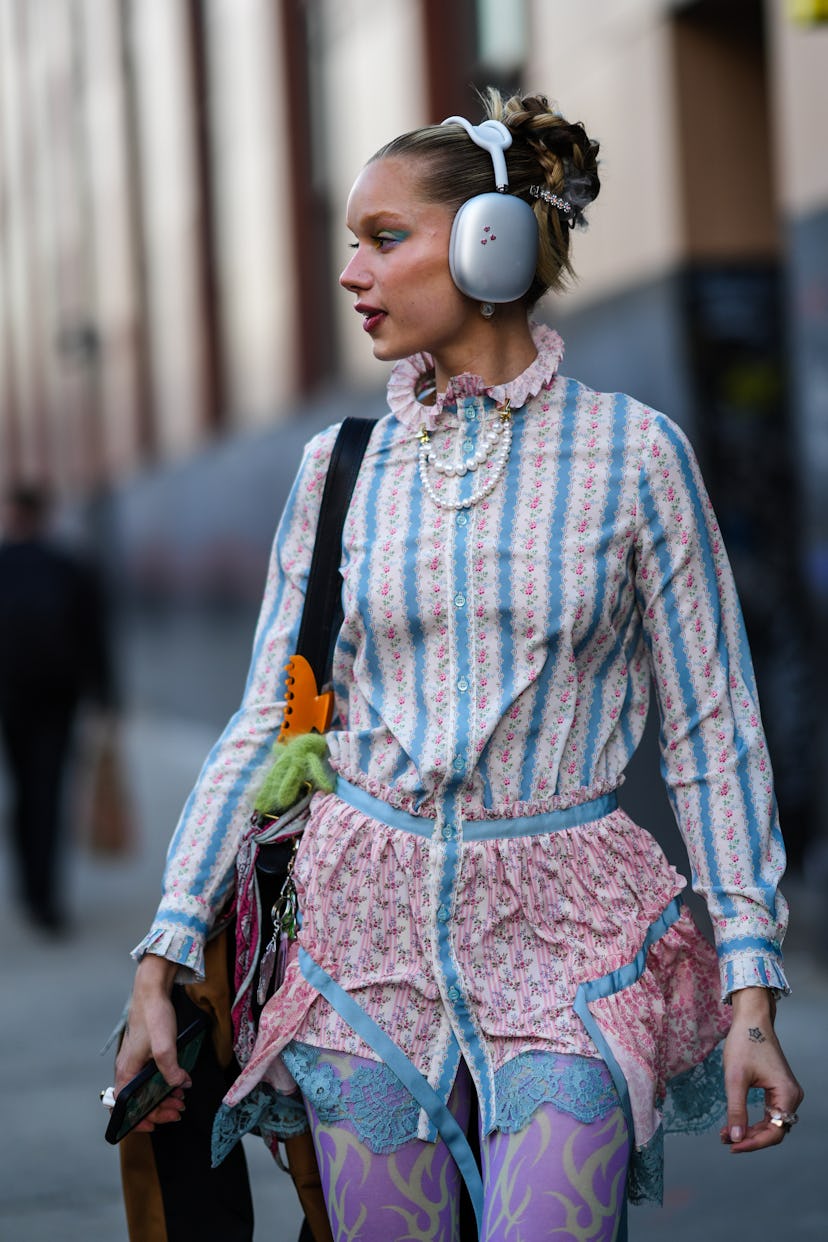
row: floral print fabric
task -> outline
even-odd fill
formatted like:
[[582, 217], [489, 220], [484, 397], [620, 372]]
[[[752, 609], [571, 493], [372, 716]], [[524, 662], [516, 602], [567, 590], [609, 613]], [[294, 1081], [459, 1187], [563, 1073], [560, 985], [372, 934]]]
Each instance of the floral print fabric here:
[[[626, 964], [636, 956], [649, 927], [684, 884], [652, 838], [619, 809], [597, 821], [568, 830], [521, 838], [465, 842], [450, 937], [461, 989], [476, 1016], [477, 1033], [494, 1080], [514, 1060], [532, 1052], [552, 1052], [594, 1059], [598, 1051], [572, 1006], [578, 985]], [[375, 820], [333, 795], [316, 795], [293, 872], [303, 917], [300, 944], [357, 1001], [375, 1023], [390, 1033], [417, 1069], [447, 1098], [457, 1066], [457, 1043], [436, 946], [437, 917], [432, 894], [435, 842]], [[661, 1122], [657, 1103], [666, 1095], [667, 1080], [704, 1061], [730, 1026], [729, 1008], [719, 1002], [714, 953], [685, 912], [649, 953], [648, 968], [636, 984], [592, 1006], [628, 1082], [638, 1145], [649, 1142]], [[293, 1040], [370, 1059], [373, 1051], [303, 979], [294, 956], [281, 991], [264, 1006], [253, 1055], [225, 1099], [234, 1108], [261, 1080], [285, 1091], [293, 1087], [280, 1053]], [[424, 1113], [417, 1132], [422, 1139], [435, 1137]]]
[[[400, 412], [380, 421], [371, 439], [346, 523], [343, 558], [345, 620], [333, 656], [338, 719], [329, 740], [334, 765], [347, 779], [392, 804], [433, 817], [450, 795], [468, 820], [541, 811], [587, 787], [615, 788], [642, 735], [652, 683], [658, 701], [665, 780], [692, 863], [694, 887], [706, 898], [714, 924], [724, 993], [755, 983], [787, 990], [779, 953], [788, 913], [776, 886], [784, 864], [768, 758], [743, 624], [722, 541], [690, 447], [670, 421], [623, 395], [597, 393], [557, 374], [559, 337], [537, 327], [538, 359], [513, 388], [536, 393], [514, 415], [513, 444], [505, 477], [488, 499], [466, 513], [437, 510], [418, 484], [413, 362], [400, 363], [390, 386]], [[236, 852], [249, 817], [250, 801], [281, 720], [285, 663], [295, 646], [321, 494], [335, 433], [334, 428], [310, 442], [277, 533], [243, 704], [208, 758], [172, 841], [159, 913], [136, 955], [150, 950], [181, 962], [184, 976], [203, 973], [203, 944], [210, 925], [232, 890]], [[476, 441], [494, 415], [494, 398], [468, 377], [454, 407], [443, 403], [432, 443], [441, 454]], [[447, 494], [459, 493], [468, 479], [443, 479]]]
[[[513, 1057], [536, 1049], [591, 1057], [595, 1051], [572, 1009], [574, 988], [635, 958], [648, 927], [683, 885], [647, 834], [618, 811], [593, 824], [540, 838], [466, 841], [464, 824], [546, 812], [615, 789], [642, 735], [651, 692], [656, 691], [664, 778], [692, 864], [694, 885], [711, 910], [718, 960], [684, 915], [649, 953], [648, 968], [636, 984], [591, 1006], [629, 1083], [639, 1143], [658, 1133], [658, 1102], [667, 1079], [703, 1059], [728, 1025], [716, 995], [756, 983], [786, 991], [780, 948], [788, 912], [776, 885], [785, 863], [751, 663], [726, 553], [691, 448], [671, 420], [620, 394], [601, 394], [558, 374], [560, 341], [549, 329], [535, 328], [538, 357], [523, 377], [491, 391], [475, 376], [462, 376], [430, 407], [416, 400], [424, 356], [397, 364], [389, 385], [390, 414], [374, 429], [346, 522], [342, 558], [344, 620], [333, 655], [337, 718], [329, 737], [332, 765], [347, 781], [389, 806], [434, 820], [434, 840], [403, 833], [331, 796], [316, 799], [298, 860], [303, 947], [387, 1029], [445, 1097], [459, 1056], [457, 1013], [435, 945], [444, 932], [485, 1065], [475, 1071], [489, 1079]], [[181, 962], [183, 977], [202, 971], [206, 931], [231, 892], [236, 852], [250, 813], [250, 798], [280, 723], [284, 665], [295, 646], [320, 502], [335, 428], [310, 442], [276, 537], [244, 700], [203, 769], [172, 842], [157, 920], [135, 953], [157, 952]], [[365, 1056], [366, 1048], [304, 980], [294, 960], [278, 998], [266, 1007], [256, 1048], [231, 1103], [258, 1080], [291, 1089], [279, 1051], [292, 1038]], [[512, 402], [513, 443], [504, 475], [489, 497], [467, 510], [437, 508], [418, 477], [418, 424], [428, 427], [439, 456], [472, 454], [507, 399]], [[473, 475], [432, 478], [446, 502], [462, 501], [474, 487]], [[436, 879], [453, 850], [450, 908], [439, 903]]]

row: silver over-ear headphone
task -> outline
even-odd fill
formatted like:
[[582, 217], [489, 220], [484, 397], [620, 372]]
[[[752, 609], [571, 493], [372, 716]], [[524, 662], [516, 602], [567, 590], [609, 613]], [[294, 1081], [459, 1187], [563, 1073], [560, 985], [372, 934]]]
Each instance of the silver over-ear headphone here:
[[461, 206], [454, 219], [449, 243], [449, 262], [452, 279], [461, 292], [484, 303], [506, 303], [522, 298], [532, 283], [536, 269], [538, 249], [538, 228], [534, 213], [528, 203], [508, 193], [508, 177], [504, 152], [512, 144], [512, 134], [500, 121], [488, 120], [477, 126], [458, 116], [451, 116], [441, 124], [459, 124], [466, 130], [473, 142], [491, 154], [497, 191], [474, 196]]

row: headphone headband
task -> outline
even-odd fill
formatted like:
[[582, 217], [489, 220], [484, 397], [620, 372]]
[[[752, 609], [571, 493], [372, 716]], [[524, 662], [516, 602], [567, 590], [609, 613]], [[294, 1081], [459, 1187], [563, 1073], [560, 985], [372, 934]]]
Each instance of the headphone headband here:
[[506, 192], [509, 183], [504, 152], [512, 143], [512, 135], [506, 126], [497, 120], [489, 119], [476, 126], [463, 117], [451, 116], [440, 124], [458, 124], [464, 128], [474, 143], [489, 152], [493, 165], [496, 187], [499, 192]]

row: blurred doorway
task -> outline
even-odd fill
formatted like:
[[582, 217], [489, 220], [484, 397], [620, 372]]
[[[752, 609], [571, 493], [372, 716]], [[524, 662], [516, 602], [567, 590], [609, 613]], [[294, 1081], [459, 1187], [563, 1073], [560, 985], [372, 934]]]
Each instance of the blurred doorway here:
[[672, 26], [682, 207], [687, 260], [681, 283], [681, 306], [697, 446], [740, 590], [755, 666], [790, 862], [800, 868], [816, 824], [817, 719], [811, 610], [802, 571], [802, 533], [795, 474], [785, 307], [784, 263], [774, 173], [764, 6], [761, 0], [694, 0], [673, 13]]

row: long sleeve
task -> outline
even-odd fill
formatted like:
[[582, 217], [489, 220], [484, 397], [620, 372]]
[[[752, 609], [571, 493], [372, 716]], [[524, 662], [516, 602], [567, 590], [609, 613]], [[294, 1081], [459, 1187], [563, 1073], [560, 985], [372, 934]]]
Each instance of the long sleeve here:
[[693, 887], [706, 901], [712, 919], [725, 996], [742, 987], [760, 985], [788, 991], [781, 960], [781, 944], [787, 924], [787, 906], [777, 888], [785, 860], [773, 791], [771, 767], [761, 722], [755, 681], [742, 615], [724, 545], [692, 450], [681, 432], [666, 419], [652, 415], [644, 421], [635, 568], [637, 593], [650, 654], [661, 723], [662, 773], [691, 862]]
[[148, 951], [181, 963], [183, 978], [204, 977], [203, 948], [211, 924], [232, 890], [239, 839], [249, 820], [255, 788], [281, 724], [284, 695], [284, 666], [295, 648], [326, 474], [337, 426], [312, 439], [306, 449], [274, 539], [243, 700], [204, 763], [195, 786], [186, 803], [168, 849], [162, 899], [150, 931], [132, 953], [137, 960]]

